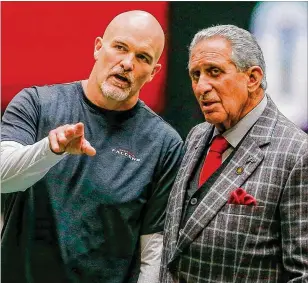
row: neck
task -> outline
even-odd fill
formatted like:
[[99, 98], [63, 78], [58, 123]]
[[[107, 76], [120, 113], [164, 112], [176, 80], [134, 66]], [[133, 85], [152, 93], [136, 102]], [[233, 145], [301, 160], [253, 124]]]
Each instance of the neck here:
[[97, 84], [94, 77], [93, 77], [91, 73], [89, 80], [82, 80], [82, 84], [83, 90], [86, 96], [92, 103], [101, 108], [109, 110], [123, 111], [128, 110], [134, 107], [138, 101], [138, 94], [134, 95], [123, 101], [117, 101], [113, 99], [104, 96], [101, 90]]

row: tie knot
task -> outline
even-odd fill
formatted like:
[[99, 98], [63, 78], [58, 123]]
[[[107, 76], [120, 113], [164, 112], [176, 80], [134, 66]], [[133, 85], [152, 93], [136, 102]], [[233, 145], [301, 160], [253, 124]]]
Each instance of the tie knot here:
[[229, 144], [227, 140], [222, 136], [221, 135], [217, 135], [213, 140], [211, 145], [210, 147], [210, 151], [214, 151], [219, 153], [220, 154], [221, 154], [228, 148]]

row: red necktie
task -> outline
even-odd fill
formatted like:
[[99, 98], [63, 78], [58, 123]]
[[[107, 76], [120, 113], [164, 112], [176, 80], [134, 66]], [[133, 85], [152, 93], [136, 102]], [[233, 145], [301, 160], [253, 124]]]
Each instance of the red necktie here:
[[222, 156], [223, 152], [227, 149], [229, 145], [227, 140], [222, 136], [221, 135], [217, 135], [213, 140], [209, 150], [200, 173], [199, 180], [199, 187], [219, 168], [222, 162]]

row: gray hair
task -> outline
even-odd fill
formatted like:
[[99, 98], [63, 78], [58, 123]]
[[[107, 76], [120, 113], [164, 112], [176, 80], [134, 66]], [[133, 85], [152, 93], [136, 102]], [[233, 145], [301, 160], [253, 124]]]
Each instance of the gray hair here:
[[219, 36], [224, 38], [228, 40], [231, 44], [232, 48], [232, 52], [231, 59], [235, 65], [238, 70], [242, 72], [247, 70], [253, 66], [258, 66], [262, 69], [263, 73], [263, 77], [261, 83], [261, 88], [265, 90], [267, 88], [266, 73], [266, 68], [264, 59], [262, 51], [255, 38], [251, 33], [243, 29], [233, 25], [219, 25], [208, 28], [206, 28], [198, 32], [194, 37], [189, 47], [189, 55], [190, 57], [192, 49], [201, 41], [213, 37]]

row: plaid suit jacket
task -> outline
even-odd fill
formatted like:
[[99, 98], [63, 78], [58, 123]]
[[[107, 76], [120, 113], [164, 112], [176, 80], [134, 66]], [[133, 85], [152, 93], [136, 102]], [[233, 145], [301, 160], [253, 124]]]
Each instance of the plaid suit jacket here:
[[[220, 175], [184, 225], [183, 229], [179, 229], [185, 194], [192, 172], [201, 156], [213, 126], [207, 123], [203, 123], [193, 128], [186, 141], [187, 148], [169, 199], [165, 226], [164, 243], [160, 277], [160, 283], [183, 282], [263, 282], [308, 282], [308, 145], [307, 134], [299, 129], [279, 112], [269, 96], [266, 108]], [[257, 207], [250, 206], [227, 204], [230, 193], [240, 186], [257, 199]], [[238, 167], [245, 168], [242, 174], [235, 173]]]

